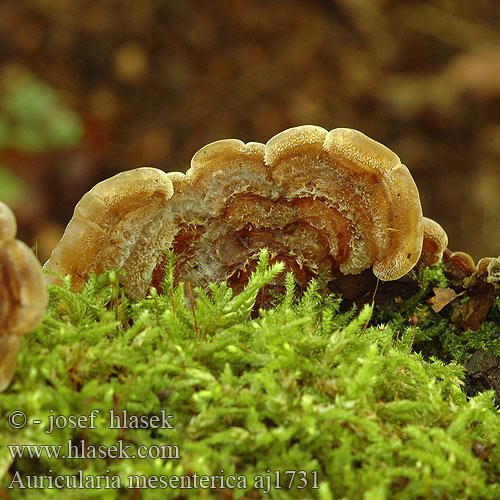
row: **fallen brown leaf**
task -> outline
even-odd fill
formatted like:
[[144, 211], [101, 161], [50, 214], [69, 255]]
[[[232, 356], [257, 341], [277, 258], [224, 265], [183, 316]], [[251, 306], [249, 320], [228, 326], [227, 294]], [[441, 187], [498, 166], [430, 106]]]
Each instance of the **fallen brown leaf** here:
[[433, 287], [434, 295], [426, 301], [431, 304], [432, 309], [436, 312], [440, 312], [443, 308], [455, 299], [462, 294], [457, 294], [453, 289], [449, 288], [445, 288]]

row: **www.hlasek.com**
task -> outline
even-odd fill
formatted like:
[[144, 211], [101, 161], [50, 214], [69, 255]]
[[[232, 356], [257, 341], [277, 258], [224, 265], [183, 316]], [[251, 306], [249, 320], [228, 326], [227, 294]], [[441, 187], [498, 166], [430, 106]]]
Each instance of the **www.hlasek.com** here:
[[[272, 489], [319, 489], [317, 471], [293, 470], [266, 470], [264, 474], [258, 474], [251, 478], [244, 475], [225, 474], [224, 469], [219, 470], [220, 474], [209, 475], [194, 473], [183, 475], [130, 475], [125, 478], [106, 469], [104, 475], [86, 474], [84, 469], [79, 469], [72, 474], [64, 475], [53, 474], [53, 470], [49, 469], [47, 475], [21, 475], [18, 470], [13, 474], [8, 489], [118, 489], [123, 487], [137, 489], [243, 489], [254, 488], [266, 495]], [[64, 444], [36, 445], [23, 445], [11, 444], [7, 445], [12, 459], [38, 459], [42, 458], [70, 460], [75, 459], [85, 460], [100, 459], [148, 459], [181, 460], [179, 446], [169, 444], [133, 446], [120, 439], [114, 445], [91, 445], [85, 439], [77, 443], [72, 439], [68, 439]], [[125, 409], [120, 412], [109, 410], [108, 429], [174, 429], [174, 417], [162, 410], [159, 415], [129, 415]], [[95, 429], [100, 410], [93, 410], [87, 415], [55, 415], [51, 409], [44, 432], [50, 434], [56, 429]], [[20, 429], [31, 423], [37, 425], [42, 424], [41, 420], [33, 420], [29, 423], [27, 416], [21, 411], [13, 411], [8, 416], [8, 422], [12, 428]]]

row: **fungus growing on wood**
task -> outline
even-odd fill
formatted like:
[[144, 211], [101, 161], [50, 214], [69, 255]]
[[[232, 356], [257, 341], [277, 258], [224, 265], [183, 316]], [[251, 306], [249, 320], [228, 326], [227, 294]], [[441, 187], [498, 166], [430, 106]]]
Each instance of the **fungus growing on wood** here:
[[22, 335], [33, 329], [41, 320], [47, 307], [48, 297], [40, 265], [34, 254], [24, 243], [15, 239], [16, 229], [16, 223], [14, 215], [8, 206], [0, 201], [0, 269], [1, 273], [0, 296], [0, 392], [9, 385], [15, 370], [17, 354], [20, 348]]
[[465, 252], [460, 251], [452, 252], [449, 249], [445, 249], [443, 256], [443, 267], [447, 278], [453, 286], [463, 286], [463, 281], [477, 271], [477, 268], [473, 259], [470, 255]]
[[163, 172], [149, 167], [124, 172], [95, 186], [79, 203], [62, 239], [53, 252], [46, 266], [62, 275], [72, 274], [74, 289], [81, 289], [88, 274], [110, 269], [125, 269], [122, 286], [133, 299], [144, 297], [150, 284], [160, 282], [167, 250], [174, 250], [177, 260], [177, 272], [180, 280], [204, 287], [213, 281], [225, 280], [238, 291], [245, 283], [254, 266], [260, 249], [267, 246], [273, 259], [284, 261], [301, 285], [317, 275], [357, 274], [370, 267], [380, 280], [396, 280], [414, 267], [421, 255], [424, 231], [422, 212], [417, 188], [408, 170], [391, 150], [357, 131], [343, 128], [328, 131], [320, 127], [307, 125], [285, 130], [263, 144], [232, 139], [211, 143], [196, 153], [186, 174]]

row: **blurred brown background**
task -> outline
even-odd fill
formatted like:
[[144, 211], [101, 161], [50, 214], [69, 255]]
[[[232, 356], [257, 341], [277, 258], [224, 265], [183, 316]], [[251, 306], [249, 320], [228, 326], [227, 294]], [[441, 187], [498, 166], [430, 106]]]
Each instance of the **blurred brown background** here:
[[3, 0], [0, 6], [0, 196], [14, 208], [19, 221], [20, 237], [32, 246], [37, 237], [41, 261], [45, 260], [60, 236], [76, 203], [95, 183], [120, 171], [148, 164], [167, 170], [186, 170], [194, 152], [209, 141], [229, 137], [263, 142], [286, 127], [309, 123], [329, 128], [354, 127], [392, 148], [409, 168], [419, 187], [425, 214], [441, 223], [450, 236], [450, 249], [467, 251], [476, 258], [500, 254], [500, 6], [499, 0], [232, 0], [222, 1], [188, 0]]

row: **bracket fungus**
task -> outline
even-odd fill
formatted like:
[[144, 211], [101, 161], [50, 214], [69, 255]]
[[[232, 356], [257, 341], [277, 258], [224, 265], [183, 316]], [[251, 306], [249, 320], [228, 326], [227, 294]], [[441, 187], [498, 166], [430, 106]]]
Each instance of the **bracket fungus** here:
[[443, 256], [443, 269], [450, 287], [460, 292], [457, 296], [466, 294], [467, 300], [462, 302], [454, 302], [451, 317], [452, 322], [461, 326], [462, 330], [478, 330], [486, 319], [495, 299], [495, 294], [500, 288], [500, 257], [495, 258], [487, 257], [480, 259], [476, 265], [472, 257], [463, 251], [453, 252], [446, 249]]
[[0, 391], [4, 390], [9, 384], [15, 371], [17, 354], [20, 348], [22, 335], [33, 329], [41, 320], [46, 310], [48, 298], [45, 284], [40, 264], [29, 247], [15, 238], [17, 227], [14, 215], [8, 206], [0, 201], [0, 269], [1, 273], [0, 296]]
[[[204, 287], [211, 281], [225, 280], [237, 290], [246, 282], [261, 248], [267, 246], [274, 260], [281, 260], [294, 272], [300, 284], [305, 284], [311, 277], [325, 274], [332, 279], [343, 274], [357, 274], [370, 267], [380, 280], [396, 280], [412, 269], [421, 257], [425, 227], [418, 191], [411, 174], [393, 151], [355, 130], [340, 127], [329, 132], [321, 127], [306, 125], [285, 130], [272, 138], [265, 144], [228, 139], [208, 144], [196, 153], [186, 174], [175, 172], [167, 173], [148, 167], [123, 172], [98, 184], [79, 202], [62, 238], [44, 267], [63, 275], [72, 274], [74, 289], [81, 289], [88, 274], [111, 269], [125, 269], [122, 284], [126, 292], [135, 300], [144, 297], [150, 285], [160, 281], [167, 251], [173, 249], [177, 259], [177, 274], [186, 282]], [[442, 238], [432, 250], [434, 256], [444, 250], [445, 243]], [[52, 275], [49, 281], [58, 282]]]
[[422, 251], [418, 263], [419, 266], [433, 266], [442, 260], [444, 251], [448, 244], [448, 236], [442, 227], [435, 221], [426, 217], [423, 217], [423, 240]]

